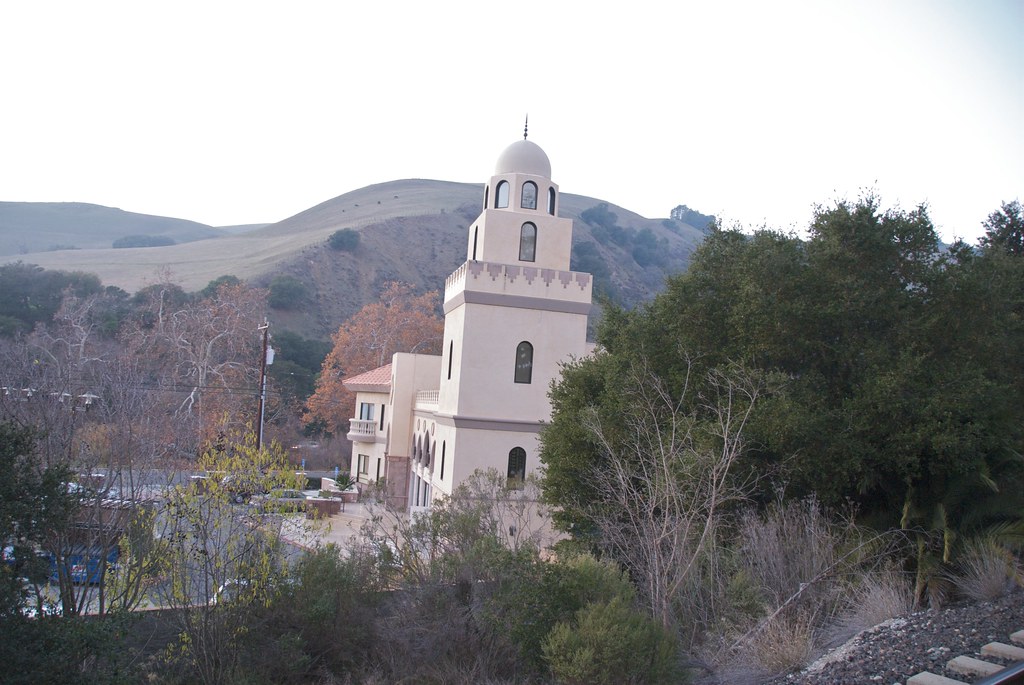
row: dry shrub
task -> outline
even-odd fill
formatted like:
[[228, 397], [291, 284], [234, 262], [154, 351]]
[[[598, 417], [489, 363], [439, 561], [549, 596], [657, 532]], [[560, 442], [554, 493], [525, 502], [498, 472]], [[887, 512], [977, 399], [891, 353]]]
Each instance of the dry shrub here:
[[837, 644], [868, 628], [875, 626], [889, 619], [908, 614], [914, 609], [914, 597], [913, 586], [904, 573], [893, 568], [867, 573], [849, 590], [850, 602], [846, 610], [842, 613], [830, 632], [832, 639], [828, 644]]
[[717, 624], [726, 630], [728, 641], [708, 639], [702, 652], [720, 673], [728, 669], [730, 676], [756, 670], [762, 677], [804, 666], [822, 646], [821, 638], [842, 609], [852, 604], [848, 591], [857, 585], [850, 580], [881, 559], [884, 552], [878, 536], [865, 537], [850, 518], [826, 511], [814, 498], [797, 502], [777, 503], [761, 514], [752, 511], [743, 516], [738, 527], [735, 548], [737, 556], [732, 568], [732, 581], [727, 587], [725, 606], [720, 607], [719, 616], [727, 619]]
[[799, 594], [802, 602], [822, 603], [830, 600], [831, 589], [825, 581], [833, 579], [857, 564], [865, 555], [849, 552], [859, 550], [860, 533], [849, 519], [831, 518], [816, 499], [810, 498], [802, 501], [773, 505], [762, 517], [751, 511], [741, 521], [739, 546], [743, 570], [762, 588], [770, 604], [777, 607]]
[[809, 662], [815, 650], [815, 635], [813, 615], [807, 612], [799, 611], [777, 616], [763, 627], [751, 644], [750, 653], [763, 673], [780, 674], [800, 668]]
[[976, 601], [991, 600], [1002, 596], [1012, 589], [1015, 584], [1021, 584], [1024, 577], [1019, 563], [1010, 551], [995, 541], [987, 538], [968, 540], [953, 571], [949, 575], [949, 579], [961, 595]]

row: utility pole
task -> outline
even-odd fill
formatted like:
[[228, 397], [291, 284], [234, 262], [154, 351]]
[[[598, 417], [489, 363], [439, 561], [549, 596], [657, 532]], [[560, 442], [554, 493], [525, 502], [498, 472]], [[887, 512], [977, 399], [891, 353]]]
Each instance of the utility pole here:
[[268, 344], [269, 338], [269, 322], [265, 317], [264, 324], [257, 329], [263, 332], [262, 341], [262, 348], [260, 372], [260, 388], [258, 414], [258, 424], [256, 448], [260, 450], [263, 444], [263, 438], [266, 397], [267, 369], [268, 364], [272, 363], [272, 358], [268, 356], [273, 352]]

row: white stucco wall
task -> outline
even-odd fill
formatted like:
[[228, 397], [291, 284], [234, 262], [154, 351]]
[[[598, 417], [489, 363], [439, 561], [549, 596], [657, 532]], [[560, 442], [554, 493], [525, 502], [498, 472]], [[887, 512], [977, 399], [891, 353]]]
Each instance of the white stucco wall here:
[[393, 455], [409, 456], [414, 426], [413, 408], [415, 404], [417, 390], [437, 390], [440, 371], [441, 356], [398, 353], [392, 357], [392, 386], [391, 390], [392, 420], [390, 427], [389, 453]]
[[[386, 448], [386, 423], [390, 412], [387, 407], [389, 399], [388, 393], [361, 391], [356, 393], [355, 405], [347, 438], [353, 443], [350, 475], [353, 480], [364, 483], [374, 482], [379, 471], [382, 477], [384, 473], [383, 461]], [[364, 402], [373, 406], [373, 421], [366, 421], [359, 418], [360, 407]], [[367, 459], [365, 472], [360, 472], [359, 468], [360, 464], [359, 455], [365, 455]], [[384, 412], [385, 428], [381, 428], [381, 418], [382, 404], [385, 408]]]

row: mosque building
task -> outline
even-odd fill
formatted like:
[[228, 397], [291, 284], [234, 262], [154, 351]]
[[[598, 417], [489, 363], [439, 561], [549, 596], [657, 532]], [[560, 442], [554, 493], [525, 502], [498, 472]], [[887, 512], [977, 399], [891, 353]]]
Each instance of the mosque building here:
[[466, 261], [446, 279], [444, 294], [444, 336], [441, 356], [399, 353], [385, 366], [345, 379], [344, 386], [356, 394], [356, 412], [347, 437], [353, 442], [352, 480], [366, 484], [384, 479], [389, 504], [400, 509], [422, 512], [439, 496], [448, 494], [476, 470], [497, 469], [513, 484], [539, 468], [539, 432], [552, 413], [547, 392], [562, 363], [585, 356], [591, 349], [586, 340], [587, 318], [591, 308], [592, 275], [570, 271], [572, 220], [559, 217], [559, 188], [551, 179], [551, 166], [545, 151], [525, 137], [506, 148], [498, 158], [494, 173], [484, 190], [482, 214], [469, 226]]

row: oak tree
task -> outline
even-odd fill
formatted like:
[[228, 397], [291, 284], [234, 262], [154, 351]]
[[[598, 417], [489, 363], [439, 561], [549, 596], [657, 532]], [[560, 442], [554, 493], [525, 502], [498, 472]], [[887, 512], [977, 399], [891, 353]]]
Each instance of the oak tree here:
[[[737, 464], [736, 475], [771, 474], [790, 498], [815, 495], [828, 506], [854, 501], [864, 522], [880, 527], [931, 528], [945, 557], [956, 540], [1000, 522], [1020, 521], [1024, 410], [1019, 351], [1024, 342], [1021, 322], [1024, 263], [1013, 251], [1015, 212], [1010, 206], [989, 221], [985, 250], [956, 245], [947, 255], [924, 208], [883, 210], [874, 196], [816, 209], [807, 238], [770, 231], [713, 231], [694, 255], [689, 271], [669, 280], [666, 291], [641, 310], [607, 313], [597, 338], [603, 353], [568, 368], [552, 394], [553, 416], [543, 447], [547, 497], [561, 508], [561, 523], [577, 534], [596, 533], [583, 505], [602, 501], [593, 484], [579, 477], [590, 463], [601, 464], [607, 452], [584, 428], [586, 414], [597, 411], [609, 446], [620, 451], [630, 436], [624, 378], [638, 359], [646, 360], [655, 378], [667, 388], [679, 388], [687, 374], [696, 380], [732, 361], [788, 377], [784, 390], [767, 398], [751, 415], [744, 434], [752, 450]], [[774, 498], [774, 485], [760, 491], [763, 503]]]

